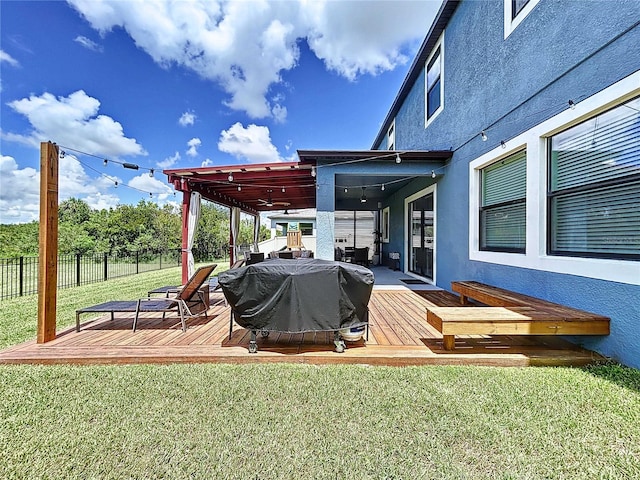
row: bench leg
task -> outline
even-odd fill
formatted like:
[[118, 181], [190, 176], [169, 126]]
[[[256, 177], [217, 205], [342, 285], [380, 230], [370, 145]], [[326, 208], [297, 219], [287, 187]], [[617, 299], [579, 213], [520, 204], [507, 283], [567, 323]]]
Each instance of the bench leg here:
[[443, 345], [445, 350], [450, 351], [454, 350], [455, 348], [455, 336], [453, 335], [443, 335]]

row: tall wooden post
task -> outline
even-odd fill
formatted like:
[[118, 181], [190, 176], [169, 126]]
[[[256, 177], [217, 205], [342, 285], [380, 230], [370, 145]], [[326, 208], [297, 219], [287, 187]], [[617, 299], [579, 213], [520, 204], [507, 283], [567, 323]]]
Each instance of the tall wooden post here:
[[58, 227], [58, 159], [59, 151], [57, 145], [50, 142], [42, 142], [40, 149], [40, 213], [39, 236], [39, 265], [38, 288], [38, 310], [37, 343], [44, 343], [55, 339], [56, 335], [57, 281]]

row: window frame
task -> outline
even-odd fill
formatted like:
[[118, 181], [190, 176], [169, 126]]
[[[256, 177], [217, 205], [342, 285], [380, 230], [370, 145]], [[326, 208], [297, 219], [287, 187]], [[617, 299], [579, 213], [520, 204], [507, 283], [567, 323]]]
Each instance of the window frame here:
[[636, 97], [628, 100], [596, 114], [549, 136], [546, 143], [547, 187], [546, 199], [547, 215], [546, 229], [547, 235], [547, 251], [549, 255], [564, 257], [593, 258], [614, 259], [640, 261], [640, 254], [626, 254], [587, 252], [555, 249], [552, 247], [554, 242], [553, 209], [553, 200], [577, 193], [583, 193], [596, 191], [600, 189], [626, 185], [640, 181], [640, 173], [633, 175], [633, 174], [602, 181], [595, 181], [577, 186], [553, 190], [551, 184], [553, 166], [551, 161], [553, 149], [552, 137], [568, 131], [600, 116], [621, 107], [627, 102], [640, 99]]
[[[425, 62], [424, 67], [424, 106], [425, 128], [429, 126], [438, 116], [444, 110], [444, 82], [445, 76], [444, 57], [445, 53], [444, 42], [444, 32], [443, 32]], [[439, 89], [439, 96], [440, 104], [429, 117], [429, 105], [428, 101], [429, 93], [428, 75], [429, 71], [429, 66], [436, 57], [436, 53], [440, 57], [439, 61], [440, 69], [439, 80], [440, 84]]]
[[539, 2], [541, 0], [529, 0], [518, 12], [514, 12], [515, 6], [515, 0], [503, 0], [504, 8], [504, 38], [506, 39], [531, 12]]
[[396, 122], [395, 118], [394, 118], [387, 132], [387, 150], [395, 150], [395, 146], [396, 144], [395, 140], [396, 136]]
[[[488, 206], [484, 205], [483, 197], [484, 185], [486, 170], [500, 162], [512, 160], [516, 156], [524, 153], [525, 170], [526, 172], [527, 156], [526, 149], [521, 149], [499, 158], [495, 161], [479, 169], [480, 181], [480, 196], [478, 213], [479, 217], [478, 222], [479, 248], [481, 251], [502, 252], [507, 253], [524, 254], [526, 251], [526, 207], [527, 203], [526, 184], [526, 177], [525, 180], [525, 191], [524, 196], [517, 199], [513, 199]], [[491, 247], [484, 245], [482, 215], [485, 212], [500, 208], [521, 204], [524, 204], [525, 210], [524, 222], [525, 232], [524, 248], [510, 247]]]
[[[469, 260], [501, 265], [616, 282], [640, 286], [640, 261], [604, 258], [592, 258], [549, 255], [547, 251], [547, 204], [546, 200], [548, 171], [547, 164], [547, 142], [550, 137], [640, 95], [640, 70], [575, 104], [573, 110], [569, 107], [512, 138], [506, 140], [503, 148], [500, 143], [494, 143], [493, 148], [469, 162], [469, 188], [468, 237]], [[527, 149], [527, 202], [526, 253], [519, 255], [501, 252], [483, 251], [479, 249], [478, 220], [480, 168], [523, 148]]]

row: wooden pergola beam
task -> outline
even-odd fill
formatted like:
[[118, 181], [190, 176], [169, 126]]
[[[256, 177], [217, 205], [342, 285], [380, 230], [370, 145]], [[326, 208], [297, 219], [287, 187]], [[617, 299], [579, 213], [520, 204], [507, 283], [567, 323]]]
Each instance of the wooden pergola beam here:
[[59, 151], [57, 145], [50, 142], [42, 142], [40, 149], [40, 212], [39, 235], [39, 258], [37, 343], [46, 343], [56, 338], [57, 279], [58, 227], [58, 159]]

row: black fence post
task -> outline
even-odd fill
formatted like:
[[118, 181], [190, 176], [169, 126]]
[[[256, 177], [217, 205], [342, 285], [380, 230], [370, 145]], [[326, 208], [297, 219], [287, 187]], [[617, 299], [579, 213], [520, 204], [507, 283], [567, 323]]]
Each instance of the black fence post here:
[[19, 296], [23, 296], [24, 276], [24, 258], [22, 255], [19, 260]]
[[104, 275], [103, 277], [105, 281], [108, 279], [108, 254], [106, 253], [104, 253], [104, 266], [103, 271], [104, 269]]
[[160, 251], [159, 254], [159, 270], [162, 270], [162, 251]]
[[81, 254], [77, 252], [76, 257], [76, 285], [79, 286], [81, 285]]

